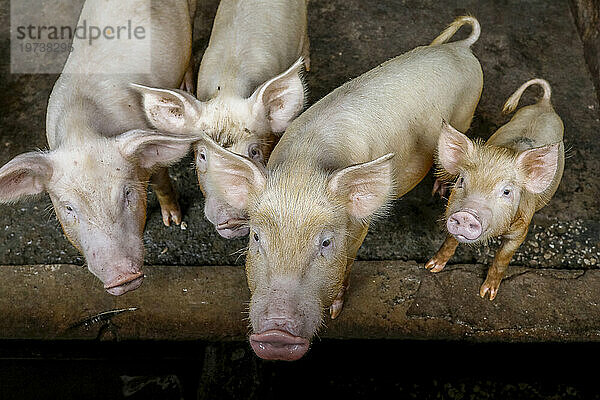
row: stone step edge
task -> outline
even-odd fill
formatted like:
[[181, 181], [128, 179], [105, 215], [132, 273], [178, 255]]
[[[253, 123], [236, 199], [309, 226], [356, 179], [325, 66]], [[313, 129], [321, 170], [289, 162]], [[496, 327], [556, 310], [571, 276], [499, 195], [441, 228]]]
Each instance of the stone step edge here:
[[[425, 270], [420, 263], [398, 261], [364, 261], [355, 263], [344, 308], [338, 319], [332, 320], [324, 313], [324, 327], [318, 334], [319, 338], [359, 339], [464, 340], [474, 342], [515, 342], [600, 341], [600, 270], [585, 270], [534, 269], [510, 266], [495, 301], [479, 297], [479, 288], [485, 277], [487, 266], [463, 264], [447, 266], [443, 271], [435, 274]], [[249, 295], [243, 266], [144, 266], [145, 281], [139, 289], [119, 297], [108, 295], [98, 280], [82, 266], [53, 265], [0, 266], [0, 339], [69, 340], [245, 340], [250, 330], [247, 311]]]

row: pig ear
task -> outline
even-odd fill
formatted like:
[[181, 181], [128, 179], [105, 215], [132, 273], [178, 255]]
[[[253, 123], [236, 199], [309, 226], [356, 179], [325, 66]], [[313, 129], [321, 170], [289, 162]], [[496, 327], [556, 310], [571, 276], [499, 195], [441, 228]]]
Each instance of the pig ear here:
[[532, 149], [522, 152], [517, 158], [517, 165], [520, 165], [525, 173], [525, 188], [532, 193], [542, 193], [549, 187], [553, 180], [557, 170], [558, 165], [559, 151], [560, 143]]
[[230, 206], [240, 210], [246, 210], [248, 202], [248, 196], [251, 191], [259, 192], [264, 189], [266, 182], [266, 176], [265, 171], [248, 158], [236, 154], [225, 149], [205, 135], [203, 140], [196, 145], [196, 156], [204, 157], [207, 166], [206, 172], [208, 178], [219, 194]]
[[177, 161], [186, 155], [190, 148], [191, 143], [199, 140], [199, 137], [181, 137], [161, 134], [153, 131], [139, 130], [134, 130], [121, 134], [116, 138], [121, 154], [125, 157], [144, 169], [151, 169], [161, 166], [167, 166]]
[[459, 172], [458, 168], [465, 156], [473, 151], [474, 145], [472, 141], [465, 135], [454, 128], [445, 121], [443, 121], [440, 136], [438, 140], [438, 160], [442, 167], [449, 173], [456, 176]]
[[142, 106], [148, 121], [153, 127], [161, 131], [176, 133], [188, 133], [194, 126], [200, 114], [200, 102], [187, 92], [180, 90], [174, 90], [154, 88], [136, 84], [129, 84], [132, 88], [141, 94], [142, 100]]
[[267, 116], [272, 132], [277, 133], [283, 133], [289, 124], [304, 108], [305, 96], [306, 91], [302, 77], [303, 60], [301, 57], [286, 71], [264, 83], [255, 91], [250, 100], [254, 102], [252, 110], [256, 113], [263, 113]]
[[391, 153], [369, 162], [348, 167], [335, 172], [329, 180], [328, 185], [329, 192], [344, 199], [347, 211], [352, 216], [358, 219], [368, 218], [380, 208], [387, 203], [392, 193], [393, 189], [392, 164], [391, 160], [394, 155]]
[[0, 168], [0, 203], [4, 203], [17, 201], [26, 196], [35, 195], [45, 192], [46, 186], [52, 175], [53, 171], [52, 164], [47, 153], [37, 152], [31, 152], [19, 155]]

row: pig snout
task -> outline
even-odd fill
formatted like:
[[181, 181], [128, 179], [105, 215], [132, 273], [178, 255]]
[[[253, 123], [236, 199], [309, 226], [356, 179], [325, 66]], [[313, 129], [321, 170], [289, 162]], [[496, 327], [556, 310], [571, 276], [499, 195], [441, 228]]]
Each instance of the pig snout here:
[[97, 263], [89, 263], [89, 270], [103, 282], [105, 290], [110, 294], [117, 296], [136, 289], [141, 286], [144, 278], [143, 272], [141, 268], [142, 263], [126, 259], [121, 261], [105, 261]]
[[246, 236], [249, 232], [249, 228], [247, 224], [247, 219], [244, 213], [239, 211], [216, 199], [212, 196], [210, 196], [206, 199], [205, 208], [205, 216], [215, 227], [218, 233], [223, 237], [227, 239], [231, 239]]
[[300, 359], [308, 351], [311, 339], [316, 332], [321, 322], [323, 308], [316, 294], [300, 283], [297, 278], [284, 277], [271, 280], [267, 287], [260, 287], [255, 289], [252, 296], [249, 309], [249, 315], [253, 330], [253, 334], [249, 338], [251, 346], [257, 355], [263, 359], [293, 361]]
[[227, 239], [231, 239], [245, 236], [249, 234], [249, 228], [247, 225], [247, 220], [243, 218], [231, 218], [223, 222], [216, 224], [216, 229], [219, 234], [223, 237]]
[[460, 242], [462, 238], [471, 241], [478, 239], [481, 235], [483, 230], [482, 225], [478, 217], [473, 213], [466, 211], [458, 211], [449, 216], [446, 225], [449, 233], [455, 236]]
[[104, 287], [107, 292], [113, 295], [118, 296], [130, 291], [134, 290], [141, 286], [144, 276], [143, 271], [135, 272], [120, 274], [115, 278], [108, 282], [104, 284]]
[[273, 360], [294, 361], [300, 359], [308, 350], [310, 343], [308, 339], [292, 334], [289, 328], [290, 322], [284, 319], [273, 318], [266, 321], [263, 325], [268, 328], [258, 334], [252, 334], [249, 339], [252, 348], [258, 357], [268, 360]]

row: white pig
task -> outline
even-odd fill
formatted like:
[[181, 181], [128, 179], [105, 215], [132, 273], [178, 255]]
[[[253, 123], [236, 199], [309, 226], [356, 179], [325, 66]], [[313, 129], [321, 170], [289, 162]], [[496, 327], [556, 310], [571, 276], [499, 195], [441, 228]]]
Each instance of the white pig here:
[[457, 180], [450, 195], [446, 212], [446, 224], [449, 234], [439, 250], [425, 266], [433, 272], [441, 271], [455, 251], [459, 242], [472, 244], [485, 243], [489, 238], [501, 236], [502, 241], [480, 291], [481, 298], [488, 294], [491, 301], [496, 297], [500, 283], [512, 257], [525, 238], [534, 213], [546, 205], [557, 189], [562, 177], [564, 166], [563, 124], [550, 103], [551, 89], [547, 81], [540, 79], [532, 79], [521, 86], [507, 101], [503, 109], [505, 113], [514, 111], [523, 92], [531, 85], [540, 85], [545, 93], [538, 103], [519, 109], [510, 121], [497, 130], [485, 144], [471, 141], [468, 137], [445, 124], [439, 139], [438, 158], [443, 171]]
[[186, 70], [191, 54], [192, 18], [195, 11], [195, 0], [167, 0], [150, 2], [146, 0], [87, 0], [83, 7], [78, 25], [127, 26], [129, 20], [145, 29], [152, 41], [99, 39], [90, 44], [84, 39], [74, 39], [71, 53], [49, 99], [46, 124], [49, 150], [26, 153], [16, 157], [0, 169], [0, 203], [13, 202], [28, 196], [48, 192], [59, 220], [67, 237], [85, 256], [89, 270], [100, 279], [109, 293], [119, 295], [139, 287], [143, 279], [143, 250], [142, 234], [145, 224], [147, 182], [151, 179], [160, 203], [165, 223], [181, 221], [180, 210], [165, 167], [184, 156], [189, 150], [193, 138], [182, 138], [150, 130], [141, 109], [139, 95], [128, 86], [132, 82], [178, 88]]
[[[305, 89], [302, 77], [302, 64], [309, 68], [309, 43], [307, 33], [307, 0], [222, 0], [217, 11], [209, 44], [203, 56], [198, 74], [197, 99], [185, 92], [137, 86], [144, 98], [144, 103], [149, 122], [158, 129], [183, 134], [206, 133], [222, 146], [238, 154], [250, 157], [257, 163], [265, 163], [278, 137], [295, 117], [303, 110], [305, 101]], [[196, 167], [200, 186], [205, 196], [205, 214], [208, 220], [214, 224], [219, 234], [226, 238], [245, 236], [248, 232], [245, 213], [228, 205], [211, 183], [213, 179], [206, 165], [206, 155], [196, 147]]]
[[[249, 340], [257, 356], [268, 359], [296, 360], [306, 353], [311, 339], [323, 323], [323, 310], [329, 307], [331, 317], [335, 318], [341, 310], [351, 267], [373, 216], [393, 198], [406, 194], [426, 175], [432, 164], [442, 119], [450, 120], [462, 130], [468, 129], [481, 93], [483, 80], [481, 66], [470, 50], [480, 33], [479, 23], [472, 17], [460, 17], [429, 46], [420, 47], [388, 61], [338, 88], [308, 109], [290, 125], [273, 151], [265, 169], [246, 158], [223, 149], [206, 137], [198, 146], [198, 153], [206, 154], [206, 166], [220, 195], [233, 207], [248, 212], [250, 232], [246, 269], [251, 295], [248, 314], [254, 331]], [[472, 32], [467, 39], [451, 43], [444, 43], [464, 24], [472, 25]]]

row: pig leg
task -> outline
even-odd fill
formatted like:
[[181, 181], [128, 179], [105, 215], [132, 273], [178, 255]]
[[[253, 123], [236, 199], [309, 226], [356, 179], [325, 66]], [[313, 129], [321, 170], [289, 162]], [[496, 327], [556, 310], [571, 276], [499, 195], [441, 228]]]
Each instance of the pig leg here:
[[195, 65], [194, 61], [192, 57], [188, 68], [185, 73], [182, 81], [180, 87], [180, 89], [185, 91], [193, 95], [197, 94], [196, 93], [194, 74], [195, 70]]
[[330, 313], [331, 319], [335, 319], [341, 312], [343, 307], [345, 294], [348, 290], [349, 286], [349, 280], [351, 269], [357, 253], [368, 231], [368, 224], [367, 226], [361, 227], [357, 230], [353, 232], [353, 236], [355, 239], [354, 243], [350, 247], [348, 253], [348, 263], [346, 268], [344, 280], [341, 288], [330, 307]]
[[160, 204], [162, 217], [163, 221], [166, 226], [170, 226], [171, 222], [173, 222], [178, 225], [181, 224], [182, 216], [178, 202], [176, 193], [168, 173], [168, 168], [165, 167], [158, 170], [151, 178], [151, 183]]
[[425, 268], [428, 269], [432, 272], [438, 272], [442, 270], [445, 266], [448, 261], [454, 254], [457, 247], [459, 243], [453, 236], [449, 234], [440, 248], [434, 256], [426, 263]]
[[346, 275], [343, 284], [334, 301], [330, 307], [330, 315], [331, 319], [335, 319], [341, 312], [343, 307], [345, 294], [349, 287], [349, 278], [350, 272], [353, 262], [347, 265], [346, 271]]
[[480, 289], [480, 295], [483, 299], [488, 292], [491, 301], [496, 297], [499, 286], [509, 264], [514, 254], [524, 240], [527, 233], [529, 222], [526, 223], [522, 220], [520, 220], [510, 228], [510, 233], [502, 238], [501, 246], [496, 253], [492, 264], [488, 271], [487, 277]]

